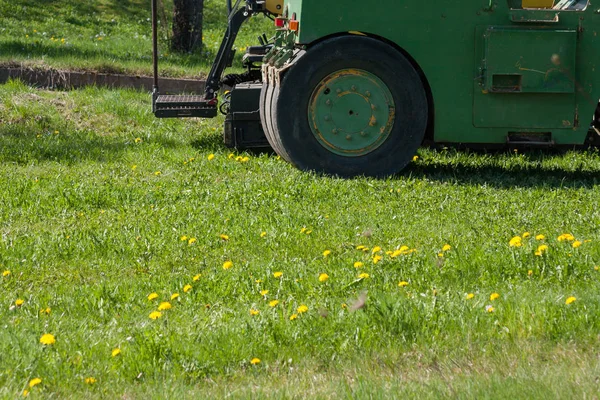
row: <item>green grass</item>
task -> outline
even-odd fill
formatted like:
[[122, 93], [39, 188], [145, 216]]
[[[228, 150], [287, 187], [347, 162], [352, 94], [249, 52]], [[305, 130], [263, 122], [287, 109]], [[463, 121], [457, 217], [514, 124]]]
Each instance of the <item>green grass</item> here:
[[[146, 93], [89, 88], [65, 93], [35, 90], [13, 81], [0, 89], [0, 270], [11, 272], [0, 280], [0, 397], [18, 397], [33, 377], [43, 379], [32, 391], [35, 396], [83, 398], [248, 397], [395, 398], [401, 395], [422, 398], [580, 398], [597, 396], [598, 336], [600, 329], [600, 233], [600, 154], [597, 150], [559, 153], [483, 153], [425, 149], [404, 173], [393, 178], [341, 180], [298, 171], [272, 154], [233, 154], [221, 144], [221, 120], [154, 120]], [[148, 316], [174, 293], [180, 295], [157, 321]], [[392, 258], [385, 253], [405, 245], [417, 252]], [[530, 232], [519, 249], [508, 245], [512, 237]], [[57, 343], [46, 347], [38, 342], [44, 333], [54, 334]], [[582, 246], [556, 239], [563, 233], [572, 233]], [[366, 294], [366, 305], [353, 313], [349, 308]], [[542, 242], [550, 248], [541, 258], [533, 254]], [[372, 250], [380, 245], [382, 260], [374, 265]], [[290, 321], [300, 304], [309, 311]], [[234, 266], [226, 271], [221, 266], [230, 259]], [[154, 291], [160, 296], [156, 301], [146, 299]], [[570, 305], [564, 303], [570, 295], [578, 299]], [[318, 279], [323, 272], [330, 276], [325, 283]], [[439, 256], [445, 243], [453, 247]], [[122, 353], [112, 358], [115, 347]]]
[[[72, 0], [0, 0], [0, 63], [38, 68], [51, 68], [73, 70], [83, 70], [150, 75], [152, 71], [151, 59], [152, 55], [150, 11], [150, 1], [134, 0], [92, 0], [88, 1]], [[226, 28], [226, 4], [224, 0], [205, 0], [204, 46], [202, 51], [191, 54], [173, 54], [169, 51], [168, 40], [170, 28], [163, 27], [160, 32], [160, 76], [204, 77], [209, 70]], [[272, 35], [272, 22], [259, 15], [244, 25], [236, 42], [238, 49], [257, 44], [257, 37], [264, 32]], [[170, 23], [172, 1], [165, 0], [165, 22]], [[239, 69], [241, 57], [239, 53], [236, 59]]]

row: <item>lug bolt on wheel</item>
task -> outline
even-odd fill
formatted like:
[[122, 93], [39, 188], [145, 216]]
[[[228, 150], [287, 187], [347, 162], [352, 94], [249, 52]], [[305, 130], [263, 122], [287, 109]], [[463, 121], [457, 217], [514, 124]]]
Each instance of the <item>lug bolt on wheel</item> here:
[[350, 141], [351, 139], [352, 141], [352, 136], [351, 135], [347, 135], [346, 138], [346, 140]]

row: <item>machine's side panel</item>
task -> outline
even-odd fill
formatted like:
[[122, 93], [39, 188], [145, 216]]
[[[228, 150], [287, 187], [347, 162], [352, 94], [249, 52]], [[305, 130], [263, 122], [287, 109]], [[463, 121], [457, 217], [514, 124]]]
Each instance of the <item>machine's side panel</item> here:
[[473, 114], [473, 124], [477, 127], [523, 129], [572, 129], [575, 124], [576, 108], [575, 81], [577, 32], [574, 30], [553, 30], [546, 28], [524, 28], [509, 26], [478, 27], [477, 46], [483, 50], [481, 61], [481, 79], [475, 80]]

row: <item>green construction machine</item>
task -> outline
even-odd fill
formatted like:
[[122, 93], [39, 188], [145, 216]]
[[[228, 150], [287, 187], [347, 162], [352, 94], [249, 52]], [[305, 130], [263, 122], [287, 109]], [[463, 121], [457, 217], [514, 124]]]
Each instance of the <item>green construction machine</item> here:
[[[409, 163], [420, 146], [433, 143], [483, 147], [572, 147], [600, 145], [600, 9], [586, 0], [433, 0], [426, 2], [398, 0], [238, 0], [235, 4], [228, 0], [229, 15], [227, 31], [207, 80], [204, 96], [161, 95], [158, 88], [156, 33], [154, 37], [155, 85], [153, 96], [153, 111], [157, 117], [215, 117], [219, 110], [225, 114], [225, 144], [239, 148], [269, 146], [280, 156], [300, 169], [341, 176], [385, 176], [399, 172]], [[235, 38], [244, 21], [257, 14], [267, 15], [275, 21], [272, 39], [259, 38], [260, 44], [249, 48], [242, 58], [246, 73], [223, 76], [224, 70], [232, 64]], [[218, 99], [225, 86], [230, 90]], [[153, 19], [156, 32], [156, 15], [154, 10]]]

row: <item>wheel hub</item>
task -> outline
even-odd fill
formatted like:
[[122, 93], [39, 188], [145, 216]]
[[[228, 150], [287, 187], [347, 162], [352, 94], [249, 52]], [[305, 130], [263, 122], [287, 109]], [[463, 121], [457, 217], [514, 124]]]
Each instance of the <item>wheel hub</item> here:
[[395, 112], [395, 106], [392, 94], [384, 82], [374, 75], [364, 70], [352, 69], [345, 69], [333, 73], [323, 79], [315, 89], [310, 99], [308, 112], [309, 122], [313, 133], [317, 140], [327, 149], [335, 154], [353, 157], [362, 156], [375, 150], [388, 138], [393, 128]]

